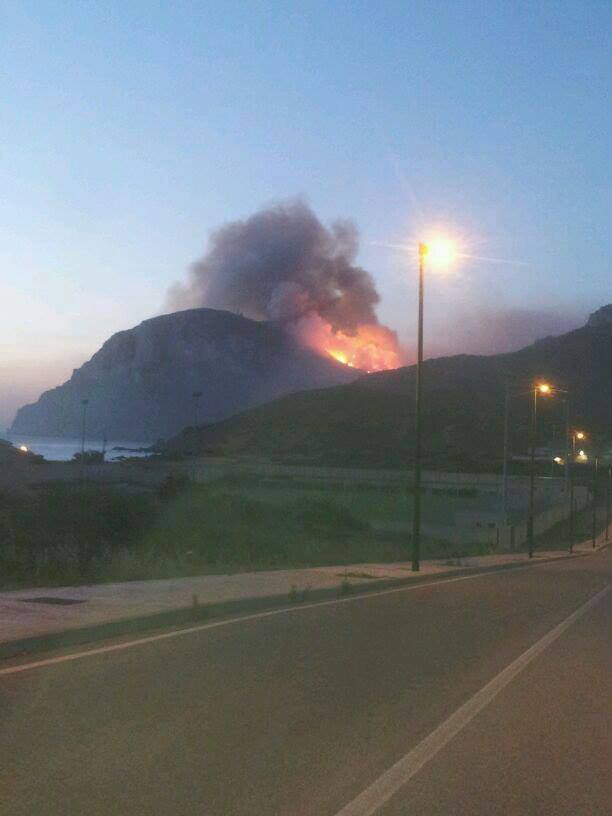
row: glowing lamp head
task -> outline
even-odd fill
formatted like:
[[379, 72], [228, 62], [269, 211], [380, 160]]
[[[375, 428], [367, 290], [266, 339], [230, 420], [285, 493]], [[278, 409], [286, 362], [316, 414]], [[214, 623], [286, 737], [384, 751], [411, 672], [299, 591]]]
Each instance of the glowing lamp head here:
[[453, 241], [447, 238], [441, 237], [434, 237], [429, 241], [419, 244], [419, 255], [422, 260], [426, 258], [429, 264], [435, 267], [442, 268], [446, 268], [452, 265], [458, 257], [457, 247]]
[[545, 395], [550, 394], [552, 390], [551, 386], [547, 383], [540, 383], [537, 387], [538, 392]]
[[562, 464], [563, 461], [561, 457], [557, 456], [555, 456], [553, 461], [557, 464]]
[[20, 444], [19, 450], [25, 453], [27, 453], [29, 449], [28, 448], [27, 446], [22, 444], [21, 446]]
[[581, 440], [585, 438], [585, 436], [584, 432], [580, 431], [576, 432], [576, 438]]

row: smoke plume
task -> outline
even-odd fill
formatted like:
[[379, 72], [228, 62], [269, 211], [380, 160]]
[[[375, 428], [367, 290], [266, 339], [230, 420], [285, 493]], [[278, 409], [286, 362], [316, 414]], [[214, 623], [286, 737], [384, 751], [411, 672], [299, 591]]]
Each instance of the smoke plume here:
[[188, 283], [175, 285], [169, 292], [168, 304], [173, 310], [205, 306], [239, 312], [254, 319], [270, 319], [291, 321], [312, 313], [318, 315], [335, 330], [353, 333], [361, 324], [378, 323], [374, 309], [379, 299], [372, 277], [354, 262], [358, 247], [356, 228], [348, 222], [339, 221], [326, 228], [307, 205], [300, 201], [292, 201], [261, 210], [245, 220], [228, 223], [211, 234], [209, 252], [190, 267]]
[[304, 201], [297, 200], [282, 203], [260, 210], [245, 220], [227, 223], [211, 235], [208, 252], [190, 267], [188, 282], [173, 285], [168, 294], [167, 307], [173, 310], [207, 307], [229, 310], [257, 320], [282, 320], [305, 343], [345, 364], [371, 370], [399, 366], [399, 351], [395, 333], [379, 325], [375, 311], [379, 298], [374, 282], [368, 272], [355, 264], [358, 247], [358, 232], [350, 222], [338, 221], [326, 228]]

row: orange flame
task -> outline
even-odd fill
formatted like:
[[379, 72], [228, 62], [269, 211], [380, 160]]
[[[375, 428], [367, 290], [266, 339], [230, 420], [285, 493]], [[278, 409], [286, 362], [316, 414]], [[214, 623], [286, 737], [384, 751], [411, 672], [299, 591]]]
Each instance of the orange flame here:
[[319, 316], [311, 315], [298, 322], [295, 330], [299, 338], [306, 344], [320, 352], [326, 353], [339, 362], [349, 367], [359, 369], [368, 373], [396, 368], [402, 363], [400, 350], [395, 332], [379, 324], [364, 324], [358, 327], [355, 333], [350, 335], [340, 331], [336, 331]]
[[335, 359], [339, 362], [350, 367], [354, 367], [353, 363], [349, 361], [345, 353], [341, 351], [335, 350], [328, 350], [328, 353]]

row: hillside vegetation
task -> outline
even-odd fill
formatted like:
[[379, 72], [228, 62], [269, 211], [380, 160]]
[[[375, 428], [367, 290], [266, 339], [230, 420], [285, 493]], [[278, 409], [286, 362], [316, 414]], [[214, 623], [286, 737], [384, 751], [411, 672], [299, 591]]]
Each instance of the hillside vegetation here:
[[[515, 353], [487, 356], [459, 356], [428, 360], [424, 363], [424, 452], [426, 465], [431, 468], [473, 470], [498, 468], [502, 457], [504, 398], [507, 382], [514, 393], [511, 403], [511, 447], [516, 452], [527, 452], [529, 436], [530, 388], [534, 380], [543, 379], [569, 392], [572, 422], [585, 427], [599, 446], [612, 442], [612, 305], [594, 314], [585, 327], [556, 338], [547, 338]], [[411, 462], [414, 443], [414, 404], [415, 366], [377, 373], [345, 386], [293, 394], [215, 424], [188, 428], [160, 448], [165, 453], [197, 452], [203, 455], [260, 458], [293, 463], [379, 467], [404, 467]], [[538, 445], [564, 445], [565, 393], [539, 400]]]

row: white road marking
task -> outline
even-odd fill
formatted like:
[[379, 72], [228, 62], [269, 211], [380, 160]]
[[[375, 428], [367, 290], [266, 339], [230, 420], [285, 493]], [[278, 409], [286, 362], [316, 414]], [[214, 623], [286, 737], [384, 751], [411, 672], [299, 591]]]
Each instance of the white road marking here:
[[355, 595], [349, 597], [309, 603], [240, 616], [180, 629], [104, 646], [0, 669], [0, 677], [30, 670], [123, 650], [138, 646], [174, 638], [207, 630], [284, 614], [296, 613], [308, 609], [361, 601], [390, 594], [427, 588], [484, 577], [504, 572], [516, 572], [551, 562], [544, 561], [539, 563], [531, 563], [453, 578], [436, 580]]
[[605, 588], [593, 596], [511, 663], [475, 694], [446, 720], [353, 800], [341, 809], [335, 816], [372, 816], [386, 803], [493, 700], [514, 678], [555, 641], [575, 622], [581, 618], [607, 594], [612, 587], [609, 583]]

